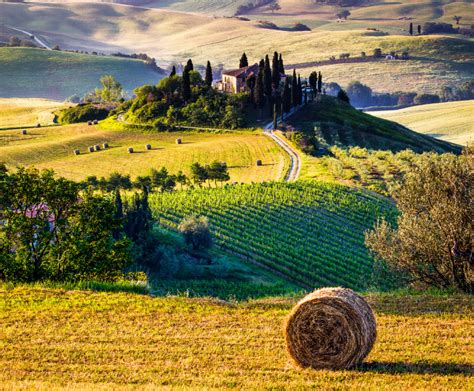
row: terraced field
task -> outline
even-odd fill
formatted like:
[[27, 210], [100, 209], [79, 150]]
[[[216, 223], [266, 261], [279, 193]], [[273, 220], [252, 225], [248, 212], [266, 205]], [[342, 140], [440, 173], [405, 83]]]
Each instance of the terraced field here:
[[156, 218], [167, 227], [176, 228], [184, 217], [195, 214], [208, 216], [217, 243], [221, 248], [268, 267], [304, 287], [340, 285], [360, 289], [366, 287], [372, 268], [372, 262], [364, 245], [364, 234], [380, 216], [393, 216], [395, 212], [387, 200], [339, 185], [314, 182], [297, 182], [292, 184], [272, 183], [252, 185], [241, 185], [217, 189], [202, 189], [166, 194], [152, 194], [150, 204]]

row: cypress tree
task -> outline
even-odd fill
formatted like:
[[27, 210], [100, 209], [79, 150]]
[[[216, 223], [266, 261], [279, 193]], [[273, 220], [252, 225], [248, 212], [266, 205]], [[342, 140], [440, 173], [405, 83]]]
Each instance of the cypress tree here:
[[291, 110], [291, 94], [289, 77], [288, 76], [285, 80], [285, 85], [283, 90], [282, 99], [283, 110], [286, 114], [287, 113]]
[[421, 35], [422, 32], [421, 25], [418, 25], [417, 29], [418, 31], [418, 35]]
[[265, 94], [267, 97], [271, 96], [272, 92], [272, 72], [270, 67], [270, 63], [268, 55], [266, 55], [265, 60], [263, 74], [263, 78], [264, 90]]
[[190, 72], [194, 70], [194, 68], [193, 63], [191, 59], [189, 59], [186, 64], [185, 69], [189, 70], [187, 71]]
[[182, 99], [186, 102], [190, 99], [191, 95], [191, 85], [189, 71], [187, 67], [185, 67], [182, 77]]
[[412, 37], [413, 33], [413, 23], [410, 23], [409, 29], [409, 33]]
[[321, 93], [322, 91], [322, 76], [321, 72], [319, 72], [318, 79], [318, 93]]
[[310, 75], [309, 78], [309, 82], [310, 86], [315, 94], [317, 92], [317, 88], [318, 78], [317, 72], [313, 71]]
[[239, 64], [239, 68], [247, 67], [248, 65], [248, 60], [245, 52], [244, 52], [241, 57]]
[[172, 77], [176, 75], [176, 67], [173, 65], [172, 69], [170, 73], [169, 77]]
[[254, 98], [256, 108], [261, 109], [263, 108], [265, 100], [264, 95], [264, 93], [263, 72], [259, 72], [256, 83], [255, 87]]
[[279, 70], [281, 74], [285, 74], [284, 64], [283, 61], [282, 55], [280, 52], [279, 56], [279, 60], [278, 62], [279, 66]]
[[298, 97], [298, 104], [301, 105], [302, 103], [303, 98], [302, 85], [301, 78], [299, 74], [298, 75], [298, 81], [297, 85]]
[[292, 79], [291, 92], [291, 104], [294, 108], [295, 107], [298, 105], [298, 84], [296, 74], [296, 72], [294, 68]]
[[211, 61], [207, 61], [206, 71], [205, 78], [205, 84], [209, 87], [213, 86], [212, 85], [213, 79], [213, 75], [212, 68], [210, 62]]
[[265, 63], [264, 59], [261, 59], [259, 63], [259, 67], [261, 72], [263, 72], [264, 66], [265, 68]]
[[272, 63], [272, 80], [273, 88], [276, 89], [279, 87], [280, 79], [281, 79], [280, 74], [280, 70], [278, 53], [275, 50]]

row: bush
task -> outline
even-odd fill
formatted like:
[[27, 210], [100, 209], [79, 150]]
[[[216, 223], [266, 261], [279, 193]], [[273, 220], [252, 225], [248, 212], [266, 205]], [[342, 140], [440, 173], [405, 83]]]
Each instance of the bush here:
[[186, 244], [193, 246], [193, 250], [198, 250], [202, 248], [207, 249], [212, 246], [212, 238], [209, 227], [209, 222], [207, 217], [201, 216], [192, 216], [185, 219], [179, 226], [179, 231], [183, 234]]
[[59, 119], [60, 123], [64, 124], [68, 124], [77, 123], [95, 120], [95, 119], [100, 120], [107, 118], [109, 110], [103, 107], [97, 105], [91, 104], [79, 104], [79, 105], [69, 108], [62, 110], [59, 115]]
[[438, 103], [440, 102], [440, 99], [438, 95], [428, 94], [419, 94], [421, 95], [417, 95], [414, 99], [414, 104], [419, 105], [427, 104]]

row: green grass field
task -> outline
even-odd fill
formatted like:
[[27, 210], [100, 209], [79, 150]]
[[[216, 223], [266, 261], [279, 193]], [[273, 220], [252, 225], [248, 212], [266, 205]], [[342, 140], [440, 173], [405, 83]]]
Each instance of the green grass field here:
[[283, 322], [296, 300], [279, 298], [237, 303], [224, 302], [211, 299], [163, 298], [121, 293], [96, 293], [88, 291], [71, 291], [23, 287], [11, 288], [0, 285], [0, 382], [5, 389], [102, 389], [106, 390], [129, 389], [416, 389], [473, 389], [474, 352], [472, 343], [473, 299], [469, 296], [451, 296], [367, 295], [376, 313], [378, 332], [377, 341], [365, 364], [354, 370], [337, 371], [300, 369], [293, 367], [285, 350]]
[[107, 74], [113, 75], [121, 83], [129, 94], [136, 87], [149, 83], [155, 84], [161, 79], [162, 75], [152, 69], [141, 61], [114, 57], [97, 56], [26, 48], [0, 48], [0, 97], [36, 97], [59, 100], [63, 100], [72, 95], [82, 96], [100, 85], [100, 77]]
[[[81, 180], [91, 175], [107, 176], [116, 171], [136, 177], [147, 174], [151, 168], [158, 168], [165, 166], [172, 174], [182, 170], [187, 173], [191, 164], [195, 162], [206, 163], [216, 160], [227, 162], [232, 181], [249, 183], [280, 179], [284, 176], [289, 165], [289, 159], [271, 139], [259, 133], [248, 132], [223, 134], [198, 133], [194, 132], [180, 133], [160, 133], [112, 130], [109, 125], [89, 126], [85, 124], [33, 129], [25, 136], [18, 130], [0, 131], [0, 160], [12, 167], [19, 165], [33, 165], [38, 168], [54, 169], [57, 174], [73, 180]], [[94, 153], [87, 153], [87, 146], [108, 142], [111, 149]], [[72, 151], [77, 148], [83, 153], [75, 157]], [[133, 147], [136, 153], [130, 155], [127, 151], [127, 147]], [[184, 143], [178, 146], [174, 140], [181, 137]], [[145, 144], [152, 144], [153, 150], [149, 151], [145, 150]], [[263, 167], [257, 167], [255, 163], [259, 159], [263, 161]]]
[[474, 141], [474, 122], [468, 119], [474, 118], [474, 101], [461, 101], [459, 102], [449, 102], [437, 104], [425, 105], [417, 106], [399, 110], [372, 112], [372, 115], [400, 123], [417, 132], [430, 135], [437, 138], [463, 145], [468, 143]]
[[149, 202], [155, 218], [164, 226], [175, 230], [184, 217], [194, 214], [207, 215], [217, 245], [222, 249], [251, 262], [255, 262], [276, 272], [303, 287], [341, 285], [360, 289], [369, 286], [372, 269], [372, 261], [364, 244], [364, 232], [372, 227], [377, 219], [382, 216], [393, 217], [395, 211], [388, 201], [359, 190], [351, 189], [345, 186], [314, 182], [278, 183], [234, 186], [229, 188], [195, 190], [151, 195]]
[[16, 127], [16, 128], [23, 127], [36, 126], [38, 123], [44, 126], [53, 124], [55, 111], [65, 107], [65, 103], [50, 100], [29, 98], [30, 99], [8, 99], [0, 98], [0, 129]]

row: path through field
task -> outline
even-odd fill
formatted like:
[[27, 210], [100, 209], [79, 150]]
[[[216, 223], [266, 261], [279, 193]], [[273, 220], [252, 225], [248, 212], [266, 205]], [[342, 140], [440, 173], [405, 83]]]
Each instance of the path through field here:
[[50, 46], [43, 41], [34, 34], [30, 32], [20, 29], [11, 26], [7, 26], [7, 25], [5, 26], [11, 29], [22, 33], [32, 37], [32, 39], [38, 43], [40, 45], [48, 50], [53, 50]]

